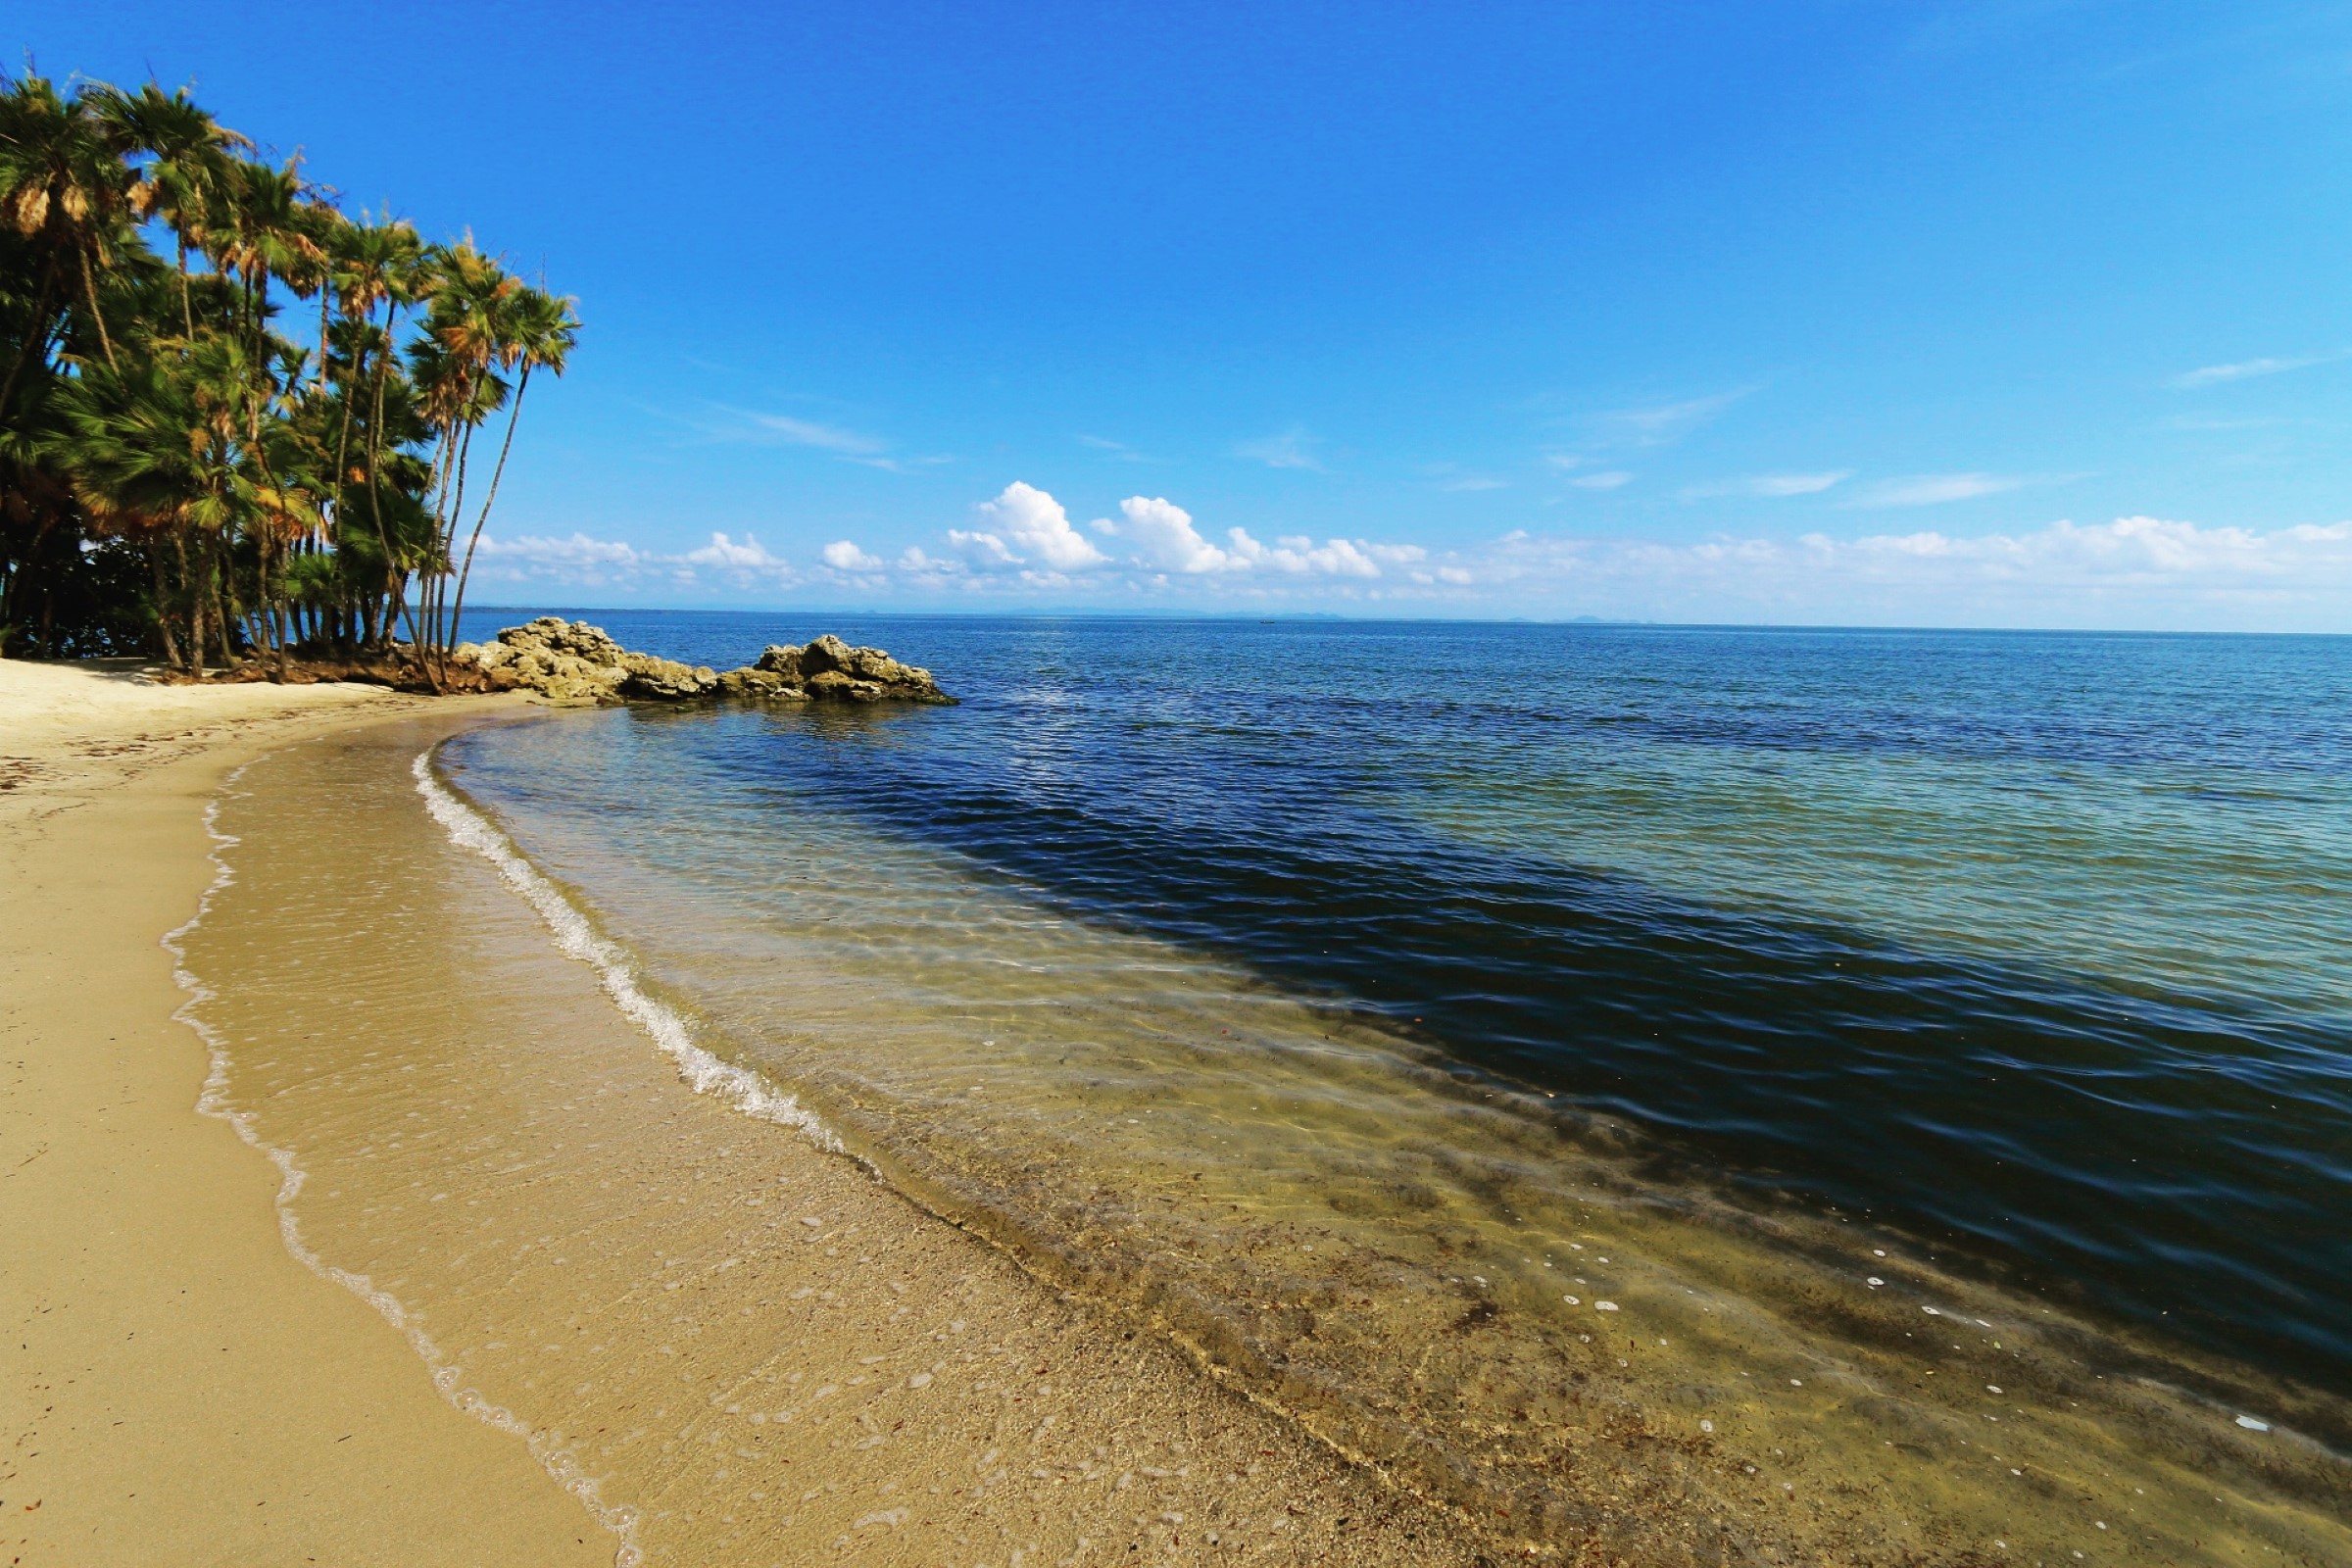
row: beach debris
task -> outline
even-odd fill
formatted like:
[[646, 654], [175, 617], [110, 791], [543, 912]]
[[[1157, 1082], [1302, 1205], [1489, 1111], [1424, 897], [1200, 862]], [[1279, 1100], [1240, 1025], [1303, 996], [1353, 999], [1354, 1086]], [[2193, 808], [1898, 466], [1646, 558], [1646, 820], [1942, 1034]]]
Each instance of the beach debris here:
[[851, 646], [828, 633], [804, 646], [769, 645], [755, 664], [726, 672], [624, 649], [600, 627], [550, 615], [503, 630], [488, 644], [465, 643], [454, 650], [455, 661], [479, 668], [497, 687], [533, 691], [552, 706], [600, 706], [631, 701], [679, 702], [719, 696], [769, 702], [835, 700], [859, 702], [900, 701], [951, 705], [956, 701], [941, 691], [928, 670], [897, 662], [880, 649]]
[[1620, 1309], [1616, 1303], [1605, 1300], [1596, 1300], [1593, 1305], [1597, 1311], [1615, 1312]]
[[2271, 1430], [2271, 1422], [2247, 1415], [2241, 1414], [2235, 1418], [2235, 1425], [2254, 1432], [2267, 1432]]

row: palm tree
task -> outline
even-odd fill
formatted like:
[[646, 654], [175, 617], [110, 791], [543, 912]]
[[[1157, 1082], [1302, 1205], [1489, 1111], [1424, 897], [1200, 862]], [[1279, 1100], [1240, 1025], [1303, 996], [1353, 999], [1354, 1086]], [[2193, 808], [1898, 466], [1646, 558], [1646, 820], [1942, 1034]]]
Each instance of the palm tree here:
[[[355, 222], [292, 162], [256, 162], [250, 140], [218, 124], [183, 89], [58, 86], [32, 74], [0, 78], [0, 620], [30, 625], [38, 647], [93, 646], [49, 634], [54, 610], [85, 614], [92, 585], [135, 602], [108, 612], [99, 647], [136, 627], [192, 669], [260, 649], [282, 662], [298, 642], [363, 633], [380, 648], [405, 614], [414, 658], [427, 682], [442, 684], [471, 567], [513, 452], [522, 394], [539, 367], [563, 371], [579, 326], [569, 302], [523, 284], [470, 239], [428, 248], [409, 223], [360, 213]], [[509, 419], [479, 504], [470, 492], [472, 441], [502, 407]], [[316, 302], [317, 342], [297, 345], [277, 330], [287, 299]], [[122, 541], [146, 553], [154, 598], [123, 570], [134, 558]], [[168, 227], [172, 242], [160, 257], [148, 239]]]
[[251, 139], [221, 125], [191, 100], [185, 87], [168, 93], [151, 80], [133, 94], [108, 86], [95, 87], [84, 97], [93, 100], [93, 113], [107, 144], [122, 158], [146, 160], [129, 193], [129, 209], [135, 218], [161, 217], [174, 235], [183, 329], [192, 338], [196, 329], [188, 282], [190, 250], [204, 245], [210, 223], [225, 210], [234, 155], [252, 150]]
[[561, 378], [580, 326], [571, 299], [525, 286], [514, 296], [505, 324], [509, 334], [502, 344], [497, 358], [510, 369], [519, 368], [507, 425], [487, 494], [475, 519], [459, 573], [455, 599], [448, 630], [454, 641], [462, 613], [470, 565], [499, 488], [512, 446], [522, 401], [534, 368], [545, 367]]
[[110, 364], [118, 361], [99, 296], [98, 274], [109, 264], [129, 205], [130, 172], [110, 148], [86, 98], [65, 99], [45, 77], [0, 78], [0, 212], [20, 235], [35, 242], [46, 255], [35, 332], [27, 334], [0, 389], [2, 407], [30, 357], [48, 346], [57, 331], [51, 310], [56, 301], [61, 265], [76, 270], [89, 322]]

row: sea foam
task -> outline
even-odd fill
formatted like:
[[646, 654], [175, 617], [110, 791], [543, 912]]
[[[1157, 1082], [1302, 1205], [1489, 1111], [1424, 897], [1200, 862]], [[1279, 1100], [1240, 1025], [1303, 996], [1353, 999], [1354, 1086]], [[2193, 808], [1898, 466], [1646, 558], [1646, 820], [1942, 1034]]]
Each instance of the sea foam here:
[[683, 1018], [643, 990], [623, 949], [597, 934], [585, 915], [566, 900], [560, 889], [519, 854], [492, 822], [449, 790], [434, 774], [429, 750], [416, 756], [411, 769], [429, 812], [457, 845], [481, 855], [544, 919], [562, 952], [595, 969], [607, 994], [677, 1065], [681, 1079], [698, 1093], [715, 1096], [747, 1115], [798, 1130], [825, 1152], [843, 1152], [841, 1141], [817, 1116], [748, 1069], [726, 1062], [695, 1044]]

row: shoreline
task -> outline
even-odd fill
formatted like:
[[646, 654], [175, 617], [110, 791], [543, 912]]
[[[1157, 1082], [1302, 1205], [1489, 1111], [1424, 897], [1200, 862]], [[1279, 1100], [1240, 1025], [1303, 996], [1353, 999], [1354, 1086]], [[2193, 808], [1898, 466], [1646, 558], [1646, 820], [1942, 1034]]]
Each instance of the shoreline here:
[[[1715, 1550], [1960, 1553], [1983, 1502], [1951, 1476], [1835, 1474], [1848, 1417], [1924, 1444], [1949, 1423], [1930, 1366], [1884, 1358], [1865, 1335], [1799, 1347], [1771, 1316], [1818, 1288], [1742, 1252], [1674, 1336], [1679, 1364], [1578, 1390], [1643, 1426], [1622, 1454], [1585, 1441], [1590, 1419], [1544, 1420], [1566, 1494], [1537, 1508], [1484, 1481], [1452, 1487], [1414, 1457], [1510, 1468], [1501, 1428], [1457, 1445], [1436, 1428], [1366, 1444], [1310, 1394], [1318, 1344], [1276, 1346], [1272, 1390], [1162, 1298], [1092, 1276], [1117, 1260], [1044, 1256], [902, 1166], [858, 1157], [863, 1108], [786, 1061], [775, 1076], [697, 1044], [719, 1025], [569, 886], [562, 858], [533, 864], [502, 821], [431, 761], [444, 739], [524, 713], [519, 700], [404, 698], [369, 688], [138, 688], [124, 671], [0, 665], [0, 794], [16, 970], [50, 981], [0, 1016], [17, 1079], [0, 1096], [0, 1219], [33, 1241], [8, 1284], [29, 1389], [56, 1403], [16, 1413], [17, 1465], [0, 1470], [0, 1503], [30, 1562], [102, 1542], [102, 1560], [182, 1559], [198, 1535], [222, 1560], [745, 1562], [812, 1560], [1159, 1561], [1209, 1545], [1273, 1561], [1469, 1563], [1508, 1556], [1711, 1560]], [[2008, 1475], [2096, 1491], [2113, 1464], [2123, 1512], [2156, 1541], [2224, 1536], [2311, 1545], [2341, 1527], [2302, 1476], [2236, 1451], [2228, 1523], [2177, 1492], [2223, 1453], [2178, 1419], [2180, 1390], [2103, 1391], [2062, 1324], [2032, 1325], [1984, 1296], [2006, 1383], [2037, 1389], [1998, 1414]], [[135, 1100], [149, 1144], [223, 1118], [261, 1158], [209, 1146], [210, 1178], [180, 1153], [124, 1164], [108, 1141], [126, 1097], [73, 1081], [119, 1011], [109, 1047], [163, 1083]], [[210, 1349], [127, 1315], [170, 1246], [215, 1272], [214, 1313], [262, 1322], [250, 1345]], [[1473, 1376], [1506, 1318], [1539, 1333], [1558, 1313], [1496, 1289], [1474, 1347], [1460, 1323], [1393, 1321], [1440, 1376]], [[375, 1446], [350, 1475], [299, 1444], [344, 1410], [359, 1404]], [[1624, 1207], [1610, 1250], [1683, 1269], [1708, 1260]], [[1805, 1396], [1735, 1396], [1727, 1380], [1802, 1349]], [[1759, 1479], [1763, 1502], [1707, 1483], [1745, 1454], [1807, 1498], [1805, 1524]], [[2021, 1495], [1982, 1521], [2020, 1544], [2060, 1522]], [[76, 1248], [107, 1265], [70, 1304], [49, 1302]], [[872, 1047], [893, 1038], [878, 995], [844, 1019]], [[766, 1005], [785, 1027], [816, 1002], [804, 974]], [[514, 739], [536, 745], [588, 735], [548, 714]], [[89, 974], [166, 977], [90, 1003]], [[250, 1443], [238, 1399], [268, 1409], [277, 1446]], [[1889, 1300], [1879, 1339], [1918, 1322]]]
[[[641, 1496], [606, 1480], [606, 1530], [556, 1483], [610, 1468], [531, 1397], [537, 1378], [496, 1367], [442, 1300], [403, 1277], [374, 1288], [356, 1233], [341, 1226], [332, 1149], [287, 1148], [279, 1128], [254, 1126], [237, 1053], [185, 1015], [223, 1008], [199, 953], [185, 993], [162, 939], [200, 944], [215, 919], [209, 897], [240, 891], [238, 854], [270, 839], [301, 859], [294, 833], [207, 830], [231, 775], [259, 760], [356, 746], [416, 721], [443, 734], [518, 707], [514, 699], [419, 700], [366, 687], [137, 687], [127, 671], [0, 663], [0, 710], [10, 717], [0, 804], [12, 966], [30, 978], [0, 1021], [14, 1073], [2, 1099], [0, 1218], [20, 1240], [1, 1295], [19, 1323], [12, 1461], [0, 1475], [7, 1546], [23, 1560], [730, 1562], [845, 1553], [854, 1561], [1012, 1545], [1024, 1560], [1158, 1560], [1217, 1542], [1271, 1561], [1470, 1563], [1475, 1533], [1209, 1377], [1170, 1346], [1149, 1345], [790, 1127], [759, 1122], [692, 1088], [522, 903], [501, 889], [499, 915], [530, 926], [528, 955], [570, 1011], [566, 1042], [596, 1033], [601, 1089], [627, 1079], [641, 1154], [665, 1154], [672, 1183], [646, 1182], [652, 1203], [686, 1203], [632, 1231], [629, 1214], [591, 1215], [590, 1166], [564, 1195], [543, 1176], [526, 1193], [530, 1225], [572, 1219], [619, 1264], [668, 1257], [710, 1201], [715, 1226], [786, 1190], [823, 1228], [772, 1219], [794, 1246], [714, 1233], [711, 1246], [738, 1255], [698, 1272], [702, 1329], [762, 1319], [731, 1355], [842, 1362], [845, 1397], [800, 1424], [801, 1450], [772, 1462], [817, 1488], [766, 1532], [683, 1505], [689, 1478], [662, 1471]], [[829, 1425], [836, 1407], [872, 1432], [881, 1398], [925, 1406], [923, 1425], [869, 1457]], [[749, 1200], [683, 1185], [752, 1148]], [[931, 1369], [860, 1391], [877, 1362], [908, 1357], [920, 1338]], [[832, 1260], [849, 1238], [871, 1250], [853, 1272]], [[779, 1410], [762, 1446], [795, 1434]], [[426, 816], [403, 765], [394, 784]], [[919, 1301], [943, 1322], [902, 1323]]]
[[202, 811], [229, 770], [275, 747], [414, 707], [418, 700], [351, 687], [166, 687], [139, 683], [129, 669], [0, 662], [0, 924], [11, 984], [0, 1032], [0, 1224], [13, 1239], [0, 1292], [7, 1318], [9, 1453], [0, 1462], [0, 1546], [22, 1562], [606, 1562], [611, 1554], [583, 1513], [546, 1484], [515, 1444], [450, 1413], [406, 1348], [360, 1303], [300, 1267], [281, 1245], [275, 1206], [279, 1177], [220, 1121], [196, 1113], [208, 1069], [201, 1042], [174, 1016], [185, 1001], [161, 937], [190, 917], [214, 873]]

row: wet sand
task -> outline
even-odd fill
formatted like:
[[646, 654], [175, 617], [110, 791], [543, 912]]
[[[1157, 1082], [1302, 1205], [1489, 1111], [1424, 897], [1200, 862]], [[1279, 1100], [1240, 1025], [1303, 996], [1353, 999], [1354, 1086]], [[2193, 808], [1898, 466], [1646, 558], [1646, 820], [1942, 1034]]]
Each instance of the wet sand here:
[[416, 704], [362, 687], [155, 688], [122, 671], [0, 662], [0, 1091], [1, 1323], [0, 1558], [12, 1563], [601, 1563], [612, 1546], [509, 1438], [451, 1413], [410, 1351], [365, 1304], [300, 1266], [282, 1247], [273, 1204], [280, 1177], [221, 1121], [194, 1113], [208, 1065], [199, 1040], [172, 1015], [184, 1000], [158, 938], [189, 917], [213, 873], [201, 810], [230, 766], [294, 737]]
[[[12, 978], [0, 1016], [0, 1220], [12, 1242], [0, 1292], [11, 1332], [0, 1542], [12, 1562], [974, 1562], [1152, 1561], [1224, 1549], [1271, 1562], [1474, 1562], [1478, 1534], [1213, 1382], [1175, 1349], [1064, 1297], [792, 1129], [755, 1122], [691, 1089], [479, 859], [456, 853], [424, 817], [403, 764], [431, 737], [509, 704], [431, 705], [354, 687], [154, 689], [119, 672], [0, 664], [0, 917]], [[357, 1017], [333, 966], [255, 1014], [232, 986], [200, 1006], [234, 1059], [216, 1083], [161, 939], [190, 919], [217, 873], [203, 808], [234, 768], [299, 741], [341, 732], [351, 744], [294, 749], [385, 785], [382, 802], [314, 794], [316, 815], [252, 834], [221, 903], [260, 896], [258, 972], [318, 961], [399, 973], [389, 934], [321, 928], [293, 900], [306, 867], [377, 915], [440, 944], [404, 1005]], [[212, 979], [236, 923], [224, 907], [177, 940]], [[295, 1184], [263, 1155], [299, 1128]], [[399, 857], [361, 864], [368, 842]]]
[[[999, 1251], [921, 1208], [787, 1117], [763, 1121], [691, 1086], [480, 857], [451, 844], [416, 793], [408, 764], [451, 726], [429, 718], [359, 731], [270, 758], [226, 796], [219, 820], [233, 875], [184, 940], [189, 970], [204, 978], [247, 975], [196, 1008], [225, 1058], [225, 1104], [304, 1172], [294, 1213], [303, 1245], [398, 1318], [454, 1401], [509, 1429], [602, 1519], [623, 1563], [1143, 1562], [1220, 1551], [1270, 1562], [1463, 1563], [1477, 1559], [1480, 1534], [1208, 1377], [1164, 1338], [1043, 1284]], [[354, 998], [380, 1027], [351, 1028]]]

